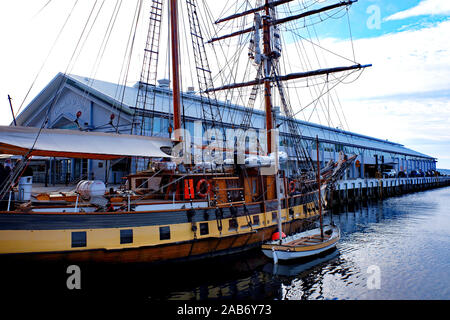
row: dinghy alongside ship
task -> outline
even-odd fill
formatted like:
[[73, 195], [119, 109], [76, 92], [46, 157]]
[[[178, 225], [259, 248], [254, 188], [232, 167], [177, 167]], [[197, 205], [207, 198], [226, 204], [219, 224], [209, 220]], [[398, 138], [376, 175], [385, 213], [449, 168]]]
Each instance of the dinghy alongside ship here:
[[323, 238], [321, 234], [321, 227], [292, 235], [283, 239], [281, 244], [278, 239], [269, 242], [262, 245], [262, 250], [265, 255], [270, 258], [273, 259], [275, 264], [280, 260], [284, 261], [311, 257], [335, 248], [340, 238], [340, 231], [338, 227], [333, 225], [323, 227]]

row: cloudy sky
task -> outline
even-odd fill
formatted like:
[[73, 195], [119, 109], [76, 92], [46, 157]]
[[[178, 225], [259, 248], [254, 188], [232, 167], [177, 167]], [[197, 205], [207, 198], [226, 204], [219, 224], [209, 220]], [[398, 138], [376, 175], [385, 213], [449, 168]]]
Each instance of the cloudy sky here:
[[[360, 0], [348, 11], [356, 61], [363, 63], [372, 63], [373, 67], [365, 71], [356, 82], [339, 87], [338, 93], [347, 123], [346, 129], [356, 132], [401, 143], [412, 149], [438, 158], [438, 168], [450, 168], [450, 0]], [[120, 74], [125, 48], [137, 1], [126, 1], [121, 5], [115, 29], [100, 63], [96, 63], [110, 18], [114, 13], [118, 0], [80, 0], [18, 0], [14, 1], [2, 1], [0, 13], [0, 42], [2, 46], [0, 53], [0, 125], [8, 125], [12, 120], [7, 95], [12, 95], [15, 113], [21, 110], [59, 72], [68, 72], [114, 82], [120, 82]], [[332, 28], [317, 25], [316, 29], [320, 37], [321, 44], [348, 56], [350, 47], [348, 21], [343, 19]], [[80, 34], [92, 8], [91, 22], [98, 15], [95, 28], [91, 29], [91, 36], [87, 41], [82, 40], [79, 45], [82, 50], [74, 51]], [[131, 65], [130, 85], [137, 80], [139, 64]], [[137, 36], [137, 61], [141, 61], [139, 54], [144, 33]], [[338, 2], [333, 0], [320, 1], [327, 4]], [[75, 8], [66, 22], [75, 3]], [[96, 33], [96, 28], [104, 31]]]
[[[450, 168], [450, 40], [450, 0], [396, 1], [374, 0], [372, 1], [360, 1], [352, 7], [352, 31], [354, 38], [355, 55], [360, 63], [372, 63], [373, 67], [366, 71], [356, 83], [339, 89], [349, 126], [353, 131], [401, 143], [413, 149], [438, 158], [438, 168]], [[346, 47], [345, 28], [344, 24], [341, 30], [328, 30], [329, 41]], [[377, 22], [377, 14], [381, 18]]]
[[369, 17], [368, 28], [359, 30], [355, 44], [356, 55], [360, 61], [367, 61], [374, 64], [354, 86], [356, 90], [343, 91], [347, 116], [353, 119], [351, 127], [354, 131], [402, 143], [411, 148], [439, 159], [437, 168], [450, 168], [450, 40], [450, 1], [440, 0], [426, 0], [422, 1], [368, 1], [367, 12], [373, 13], [378, 6], [381, 13], [380, 29], [374, 28]]

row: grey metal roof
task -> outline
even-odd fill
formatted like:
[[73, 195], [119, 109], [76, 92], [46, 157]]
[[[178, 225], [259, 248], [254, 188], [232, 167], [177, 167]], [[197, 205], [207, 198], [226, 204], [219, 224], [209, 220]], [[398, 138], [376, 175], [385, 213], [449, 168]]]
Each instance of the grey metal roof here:
[[[364, 135], [295, 119], [300, 126], [301, 134], [307, 139], [314, 139], [317, 135], [321, 141], [325, 142], [381, 151], [431, 159], [435, 158], [410, 149], [401, 144]], [[123, 111], [132, 114], [136, 104], [136, 99], [138, 92], [138, 86], [125, 86], [90, 78], [74, 75], [65, 76], [68, 84], [78, 87], [99, 99], [103, 100], [116, 107], [121, 107]], [[185, 115], [192, 118], [203, 119], [199, 102], [200, 98], [194, 94], [190, 93], [183, 93], [183, 103], [185, 106]], [[172, 94], [170, 89], [162, 87], [151, 87], [150, 90], [156, 90], [157, 93], [156, 98], [155, 111], [166, 113], [171, 111], [171, 100], [166, 97]], [[46, 91], [56, 90], [58, 82], [64, 75], [59, 73], [52, 81], [29, 105], [17, 118], [23, 123], [23, 118], [33, 111], [33, 106], [43, 100], [42, 96], [52, 94]], [[219, 101], [219, 105], [225, 110], [223, 117], [223, 122], [231, 124], [229, 115], [231, 109], [244, 112], [246, 108], [241, 106]], [[264, 124], [264, 112], [260, 110], [253, 110], [252, 125], [256, 128], [263, 128]], [[281, 132], [288, 133], [287, 126], [283, 124], [280, 128]], [[285, 116], [278, 116], [278, 122], [286, 120]]]

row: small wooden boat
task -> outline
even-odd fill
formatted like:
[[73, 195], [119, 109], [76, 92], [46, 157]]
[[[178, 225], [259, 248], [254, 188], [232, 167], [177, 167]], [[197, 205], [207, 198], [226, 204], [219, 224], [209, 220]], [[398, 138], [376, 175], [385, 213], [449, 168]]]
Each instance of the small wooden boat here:
[[263, 272], [265, 273], [283, 277], [289, 279], [297, 279], [302, 276], [302, 273], [309, 272], [314, 268], [320, 265], [329, 264], [334, 260], [339, 257], [339, 250], [331, 250], [327, 253], [324, 253], [313, 258], [306, 260], [308, 261], [299, 260], [294, 263], [282, 264], [270, 262], [265, 264], [263, 268]]
[[280, 260], [289, 260], [313, 256], [336, 247], [340, 237], [340, 231], [338, 227], [333, 225], [323, 227], [323, 239], [321, 235], [321, 228], [310, 230], [300, 233], [298, 233], [283, 239], [281, 244], [278, 239], [262, 245], [262, 251], [269, 258], [274, 259], [274, 263], [276, 263]]

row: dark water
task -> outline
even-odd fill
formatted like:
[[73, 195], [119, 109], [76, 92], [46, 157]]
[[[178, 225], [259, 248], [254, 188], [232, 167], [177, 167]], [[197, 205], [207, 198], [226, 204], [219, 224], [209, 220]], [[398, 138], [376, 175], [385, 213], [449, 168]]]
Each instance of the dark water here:
[[322, 255], [316, 259], [275, 266], [257, 250], [232, 258], [222, 258], [195, 264], [177, 264], [159, 269], [146, 265], [81, 265], [81, 290], [68, 290], [66, 284], [68, 263], [46, 266], [24, 265], [12, 267], [6, 271], [2, 270], [2, 284], [17, 293], [27, 295], [46, 294], [62, 296], [78, 296], [93, 299], [100, 296], [123, 297], [135, 297], [145, 301], [164, 300], [249, 299], [267, 300], [332, 299], [380, 299], [385, 300], [402, 299], [450, 299], [450, 187], [396, 197], [373, 203], [355, 205], [333, 214], [333, 221], [341, 227], [342, 237], [336, 250]]

